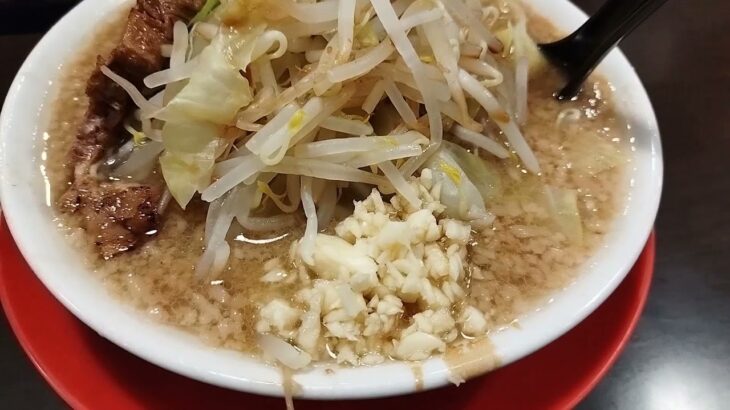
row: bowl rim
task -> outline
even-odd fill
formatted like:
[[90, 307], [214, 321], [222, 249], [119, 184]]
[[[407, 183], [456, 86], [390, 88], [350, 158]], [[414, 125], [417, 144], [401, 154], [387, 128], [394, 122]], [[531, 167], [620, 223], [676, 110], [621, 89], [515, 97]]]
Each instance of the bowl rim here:
[[[55, 25], [41, 40], [22, 65], [10, 88], [0, 115], [0, 194], [8, 226], [21, 252], [35, 273], [54, 296], [78, 318], [104, 337], [141, 358], [174, 372], [205, 382], [242, 391], [278, 396], [282, 395], [281, 378], [277, 369], [239, 353], [208, 347], [192, 336], [171, 327], [155, 323], [130, 307], [106, 297], [100, 281], [88, 281], [89, 270], [70, 258], [76, 253], [69, 245], [53, 246], [55, 228], [48, 207], [36, 201], [43, 192], [38, 185], [41, 175], [31, 169], [38, 164], [39, 145], [46, 113], [44, 106], [53, 91], [53, 82], [65, 61], [94, 28], [83, 24], [89, 21], [105, 21], [99, 15], [109, 15], [130, 1], [106, 0], [84, 0]], [[625, 102], [634, 112], [624, 112], [641, 146], [635, 161], [633, 171], [629, 172], [631, 187], [622, 218], [634, 224], [620, 236], [615, 232], [609, 233], [600, 252], [610, 254], [615, 249], [622, 249], [613, 259], [594, 256], [583, 269], [591, 273], [581, 274], [569, 288], [556, 294], [554, 301], [523, 318], [518, 338], [512, 330], [496, 333], [492, 339], [502, 363], [507, 364], [529, 354], [557, 338], [580, 322], [609, 296], [629, 271], [642, 249], [655, 219], [663, 182], [663, 166], [658, 127], [650, 101], [635, 71], [623, 54], [617, 49], [611, 52], [602, 66], [609, 72], [607, 78], [622, 92], [614, 102]], [[410, 366], [402, 362], [354, 369], [341, 369], [333, 376], [326, 375], [322, 367], [294, 377], [303, 388], [297, 397], [326, 399], [378, 397], [418, 391]], [[566, 30], [577, 27], [586, 16], [568, 0], [528, 0], [528, 4], [559, 27]], [[439, 357], [423, 362], [423, 389], [430, 389], [449, 383], [448, 367]], [[18, 128], [21, 135], [32, 131], [33, 140], [11, 139]], [[554, 320], [547, 327], [543, 322], [546, 318]], [[601, 273], [598, 265], [606, 269]]]

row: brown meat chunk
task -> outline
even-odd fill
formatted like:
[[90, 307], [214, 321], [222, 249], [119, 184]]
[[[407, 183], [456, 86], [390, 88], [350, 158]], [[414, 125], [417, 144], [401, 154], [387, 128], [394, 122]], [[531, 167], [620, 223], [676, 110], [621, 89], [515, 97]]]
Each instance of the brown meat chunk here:
[[[121, 145], [128, 136], [122, 130], [124, 120], [134, 108], [125, 91], [96, 68], [87, 83], [86, 92], [89, 98], [89, 106], [70, 153], [70, 160], [74, 166], [74, 175], [71, 187], [61, 198], [60, 204], [62, 211], [80, 214], [82, 218], [82, 226], [93, 235], [102, 255], [107, 258], [133, 248], [144, 239], [157, 231], [159, 223], [158, 207], [163, 187], [99, 180], [93, 171], [94, 164], [102, 160], [105, 153]], [[104, 65], [131, 82], [149, 97], [153, 90], [146, 89], [142, 81], [146, 76], [163, 68], [166, 60], [161, 56], [161, 45], [171, 42], [173, 25], [177, 20], [188, 21], [202, 5], [204, 0], [139, 0], [130, 12], [122, 39], [107, 59], [99, 57], [98, 66]]]
[[[130, 12], [123, 36], [119, 44], [106, 59], [99, 57], [98, 66], [105, 65], [117, 74], [128, 80], [149, 96], [153, 92], [145, 87], [142, 81], [146, 76], [163, 68], [166, 60], [161, 56], [161, 45], [171, 42], [173, 26], [176, 20], [188, 21], [202, 5], [203, 0], [138, 0], [137, 4]], [[86, 92], [90, 101], [86, 120], [79, 133], [76, 145], [72, 151], [73, 159], [77, 162], [87, 161], [95, 162], [99, 160], [107, 147], [121, 143], [122, 136], [121, 127], [131, 108], [131, 101], [124, 90], [97, 69], [92, 74], [87, 84]]]
[[75, 189], [69, 190], [64, 199], [70, 203], [64, 204], [68, 210], [74, 209], [81, 212], [83, 219], [83, 224], [98, 246], [102, 255], [108, 257], [133, 248], [142, 237], [154, 235], [159, 223], [159, 216], [157, 212], [161, 186], [134, 185], [115, 183], [108, 183], [100, 184], [93, 180], [88, 179], [75, 185]]

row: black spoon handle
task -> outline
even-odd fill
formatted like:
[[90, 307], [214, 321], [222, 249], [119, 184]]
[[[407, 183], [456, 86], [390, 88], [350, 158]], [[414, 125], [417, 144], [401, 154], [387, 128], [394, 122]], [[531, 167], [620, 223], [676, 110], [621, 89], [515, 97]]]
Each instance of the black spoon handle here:
[[562, 67], [568, 76], [568, 83], [558, 94], [559, 99], [575, 97], [583, 82], [595, 67], [612, 48], [651, 14], [668, 0], [608, 0], [596, 13], [577, 30], [565, 38], [553, 43], [541, 45], [543, 52], [550, 61]]

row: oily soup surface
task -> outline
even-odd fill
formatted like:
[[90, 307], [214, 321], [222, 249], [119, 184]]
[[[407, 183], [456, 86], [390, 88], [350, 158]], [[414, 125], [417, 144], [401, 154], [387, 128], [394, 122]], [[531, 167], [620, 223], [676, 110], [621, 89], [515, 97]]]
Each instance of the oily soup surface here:
[[[531, 78], [529, 90], [529, 119], [523, 130], [542, 167], [544, 183], [553, 187], [577, 190], [579, 207], [584, 232], [582, 244], [572, 243], [549, 222], [544, 209], [532, 193], [536, 178], [524, 174], [510, 161], [497, 162], [496, 158], [485, 156], [508, 184], [500, 196], [487, 206], [497, 217], [491, 229], [474, 233], [469, 255], [471, 278], [469, 284], [469, 302], [486, 313], [491, 332], [506, 326], [518, 326], [519, 315], [543, 302], [549, 294], [568, 285], [577, 273], [577, 269], [600, 244], [623, 198], [623, 167], [612, 168], [593, 176], [576, 171], [574, 146], [583, 138], [598, 137], [627, 152], [625, 126], [612, 110], [609, 85], [598, 76], [586, 82], [585, 92], [575, 101], [559, 104], [551, 95], [561, 83], [555, 71], [544, 70]], [[240, 232], [231, 232], [231, 257], [227, 269], [213, 281], [203, 283], [195, 276], [194, 267], [202, 252], [206, 207], [201, 203], [191, 203], [184, 212], [173, 202], [166, 212], [159, 234], [139, 249], [106, 261], [96, 255], [92, 238], [79, 228], [78, 221], [65, 215], [59, 217], [71, 240], [115, 297], [132, 304], [162, 322], [178, 326], [200, 336], [208, 343], [253, 354], [257, 353], [254, 327], [259, 307], [274, 298], [291, 299], [297, 289], [296, 284], [268, 284], [260, 281], [266, 261], [276, 257], [286, 259], [292, 242], [300, 237], [303, 229], [253, 236]], [[97, 54], [109, 52], [118, 41], [126, 13], [122, 13], [113, 24], [107, 24], [94, 37], [94, 41], [71, 62], [64, 73], [48, 133], [46, 165], [55, 200], [67, 188], [70, 175], [67, 154], [88, 103], [84, 90], [86, 82], [95, 65]], [[491, 355], [488, 339], [472, 343], [481, 355], [445, 354], [462, 376], [467, 377], [497, 365], [499, 361]], [[556, 30], [544, 19], [532, 15], [528, 30], [539, 43], [559, 38]], [[565, 109], [579, 109], [583, 114], [578, 121], [567, 121], [557, 127], [556, 120]], [[462, 340], [457, 345], [468, 346], [469, 340]]]

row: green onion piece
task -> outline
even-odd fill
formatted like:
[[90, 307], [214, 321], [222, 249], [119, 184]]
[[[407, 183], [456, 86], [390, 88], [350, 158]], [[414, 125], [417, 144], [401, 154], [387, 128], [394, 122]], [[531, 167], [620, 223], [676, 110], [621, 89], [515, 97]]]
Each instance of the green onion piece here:
[[220, 5], [220, 0], [207, 0], [206, 2], [197, 14], [190, 20], [190, 25], [194, 24], [207, 18], [213, 11], [216, 8]]

